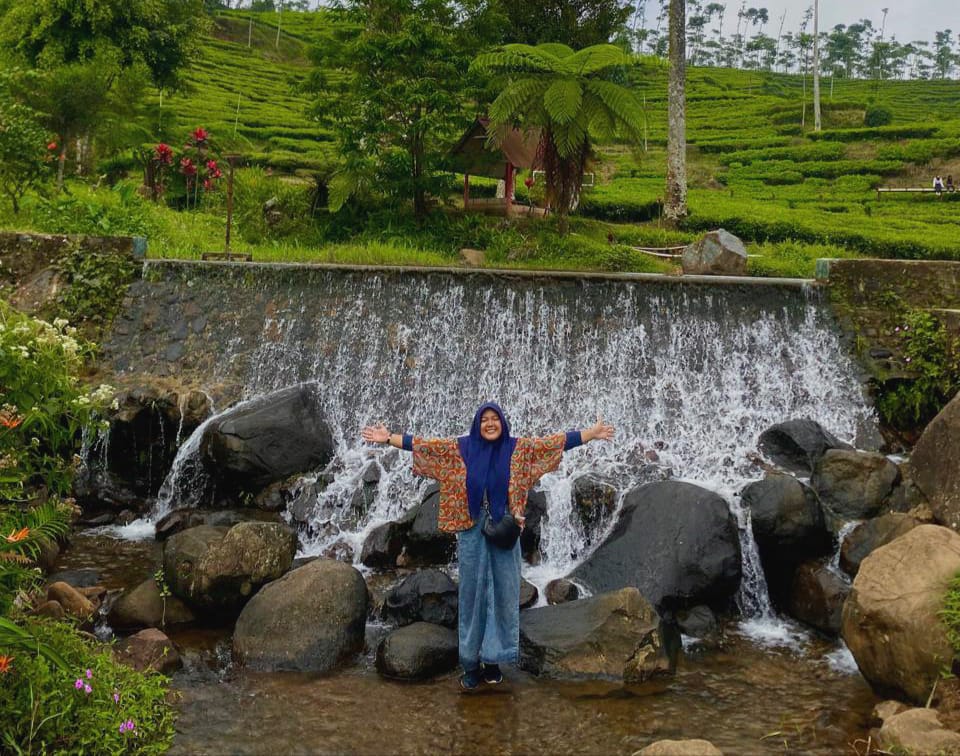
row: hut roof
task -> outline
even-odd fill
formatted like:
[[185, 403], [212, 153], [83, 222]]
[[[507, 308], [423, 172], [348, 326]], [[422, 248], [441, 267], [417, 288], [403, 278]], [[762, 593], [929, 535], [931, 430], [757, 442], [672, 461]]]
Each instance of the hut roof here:
[[499, 178], [503, 178], [507, 161], [518, 168], [539, 168], [538, 151], [541, 135], [540, 129], [530, 129], [525, 131], [517, 128], [501, 126], [491, 130], [489, 118], [478, 118], [466, 132], [451, 152], [454, 166], [459, 171], [467, 174]]

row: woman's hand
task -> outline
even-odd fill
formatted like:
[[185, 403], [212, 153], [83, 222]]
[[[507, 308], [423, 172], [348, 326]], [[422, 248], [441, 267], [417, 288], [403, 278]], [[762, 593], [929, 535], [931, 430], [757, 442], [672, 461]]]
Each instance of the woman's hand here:
[[614, 436], [614, 427], [604, 422], [602, 418], [598, 416], [597, 422], [591, 427], [581, 431], [581, 438], [584, 443], [596, 440], [612, 440]]
[[391, 435], [383, 423], [376, 426], [368, 426], [362, 429], [361, 435], [364, 441], [373, 443], [388, 444], [390, 440]]

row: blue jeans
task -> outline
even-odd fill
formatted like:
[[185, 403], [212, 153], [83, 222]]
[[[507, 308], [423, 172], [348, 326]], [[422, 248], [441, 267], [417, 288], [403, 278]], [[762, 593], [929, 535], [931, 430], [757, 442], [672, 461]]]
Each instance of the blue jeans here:
[[474, 669], [482, 662], [489, 664], [516, 663], [518, 659], [519, 635], [520, 541], [511, 549], [501, 549], [490, 544], [484, 536], [479, 522], [471, 528], [458, 533], [459, 587], [459, 654], [461, 664], [465, 670]]

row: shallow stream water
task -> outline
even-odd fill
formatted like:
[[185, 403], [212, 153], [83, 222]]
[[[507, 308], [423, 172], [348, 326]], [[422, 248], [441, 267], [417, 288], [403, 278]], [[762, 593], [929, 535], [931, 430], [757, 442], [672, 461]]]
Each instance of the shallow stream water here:
[[[688, 641], [674, 677], [636, 687], [605, 681], [560, 681], [537, 678], [515, 669], [508, 671], [505, 685], [473, 695], [460, 694], [455, 673], [421, 684], [385, 680], [373, 669], [373, 650], [386, 627], [368, 625], [367, 652], [342, 671], [327, 675], [250, 673], [231, 665], [229, 628], [200, 628], [168, 632], [183, 652], [185, 667], [173, 676], [177, 715], [173, 754], [415, 754], [419, 753], [578, 754], [629, 754], [658, 739], [706, 738], [729, 754], [799, 753], [834, 754], [849, 752], [851, 744], [867, 735], [869, 714], [877, 700], [842, 648], [782, 620], [728, 625], [722, 649], [708, 650]], [[131, 588], [152, 574], [160, 551], [153, 541], [124, 541], [87, 532], [75, 535], [58, 568], [96, 568], [109, 589]]]

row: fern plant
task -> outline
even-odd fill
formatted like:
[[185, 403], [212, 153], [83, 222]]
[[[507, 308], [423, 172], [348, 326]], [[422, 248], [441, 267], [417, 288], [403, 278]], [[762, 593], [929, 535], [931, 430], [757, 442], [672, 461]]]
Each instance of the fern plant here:
[[37, 579], [36, 561], [45, 542], [51, 541], [68, 532], [71, 516], [65, 505], [52, 501], [23, 511], [17, 506], [8, 506], [0, 510], [0, 615], [7, 611], [17, 590], [30, 586]]
[[568, 46], [556, 43], [536, 45], [511, 44], [476, 57], [470, 67], [474, 71], [492, 75], [499, 92], [488, 109], [492, 124], [541, 130], [540, 156], [546, 179], [546, 196], [548, 203], [562, 219], [577, 205], [593, 142], [612, 140], [619, 135], [639, 143], [643, 116], [642, 108], [632, 92], [611, 80], [613, 75], [637, 60], [619, 48], [608, 44], [595, 45], [575, 52]]

